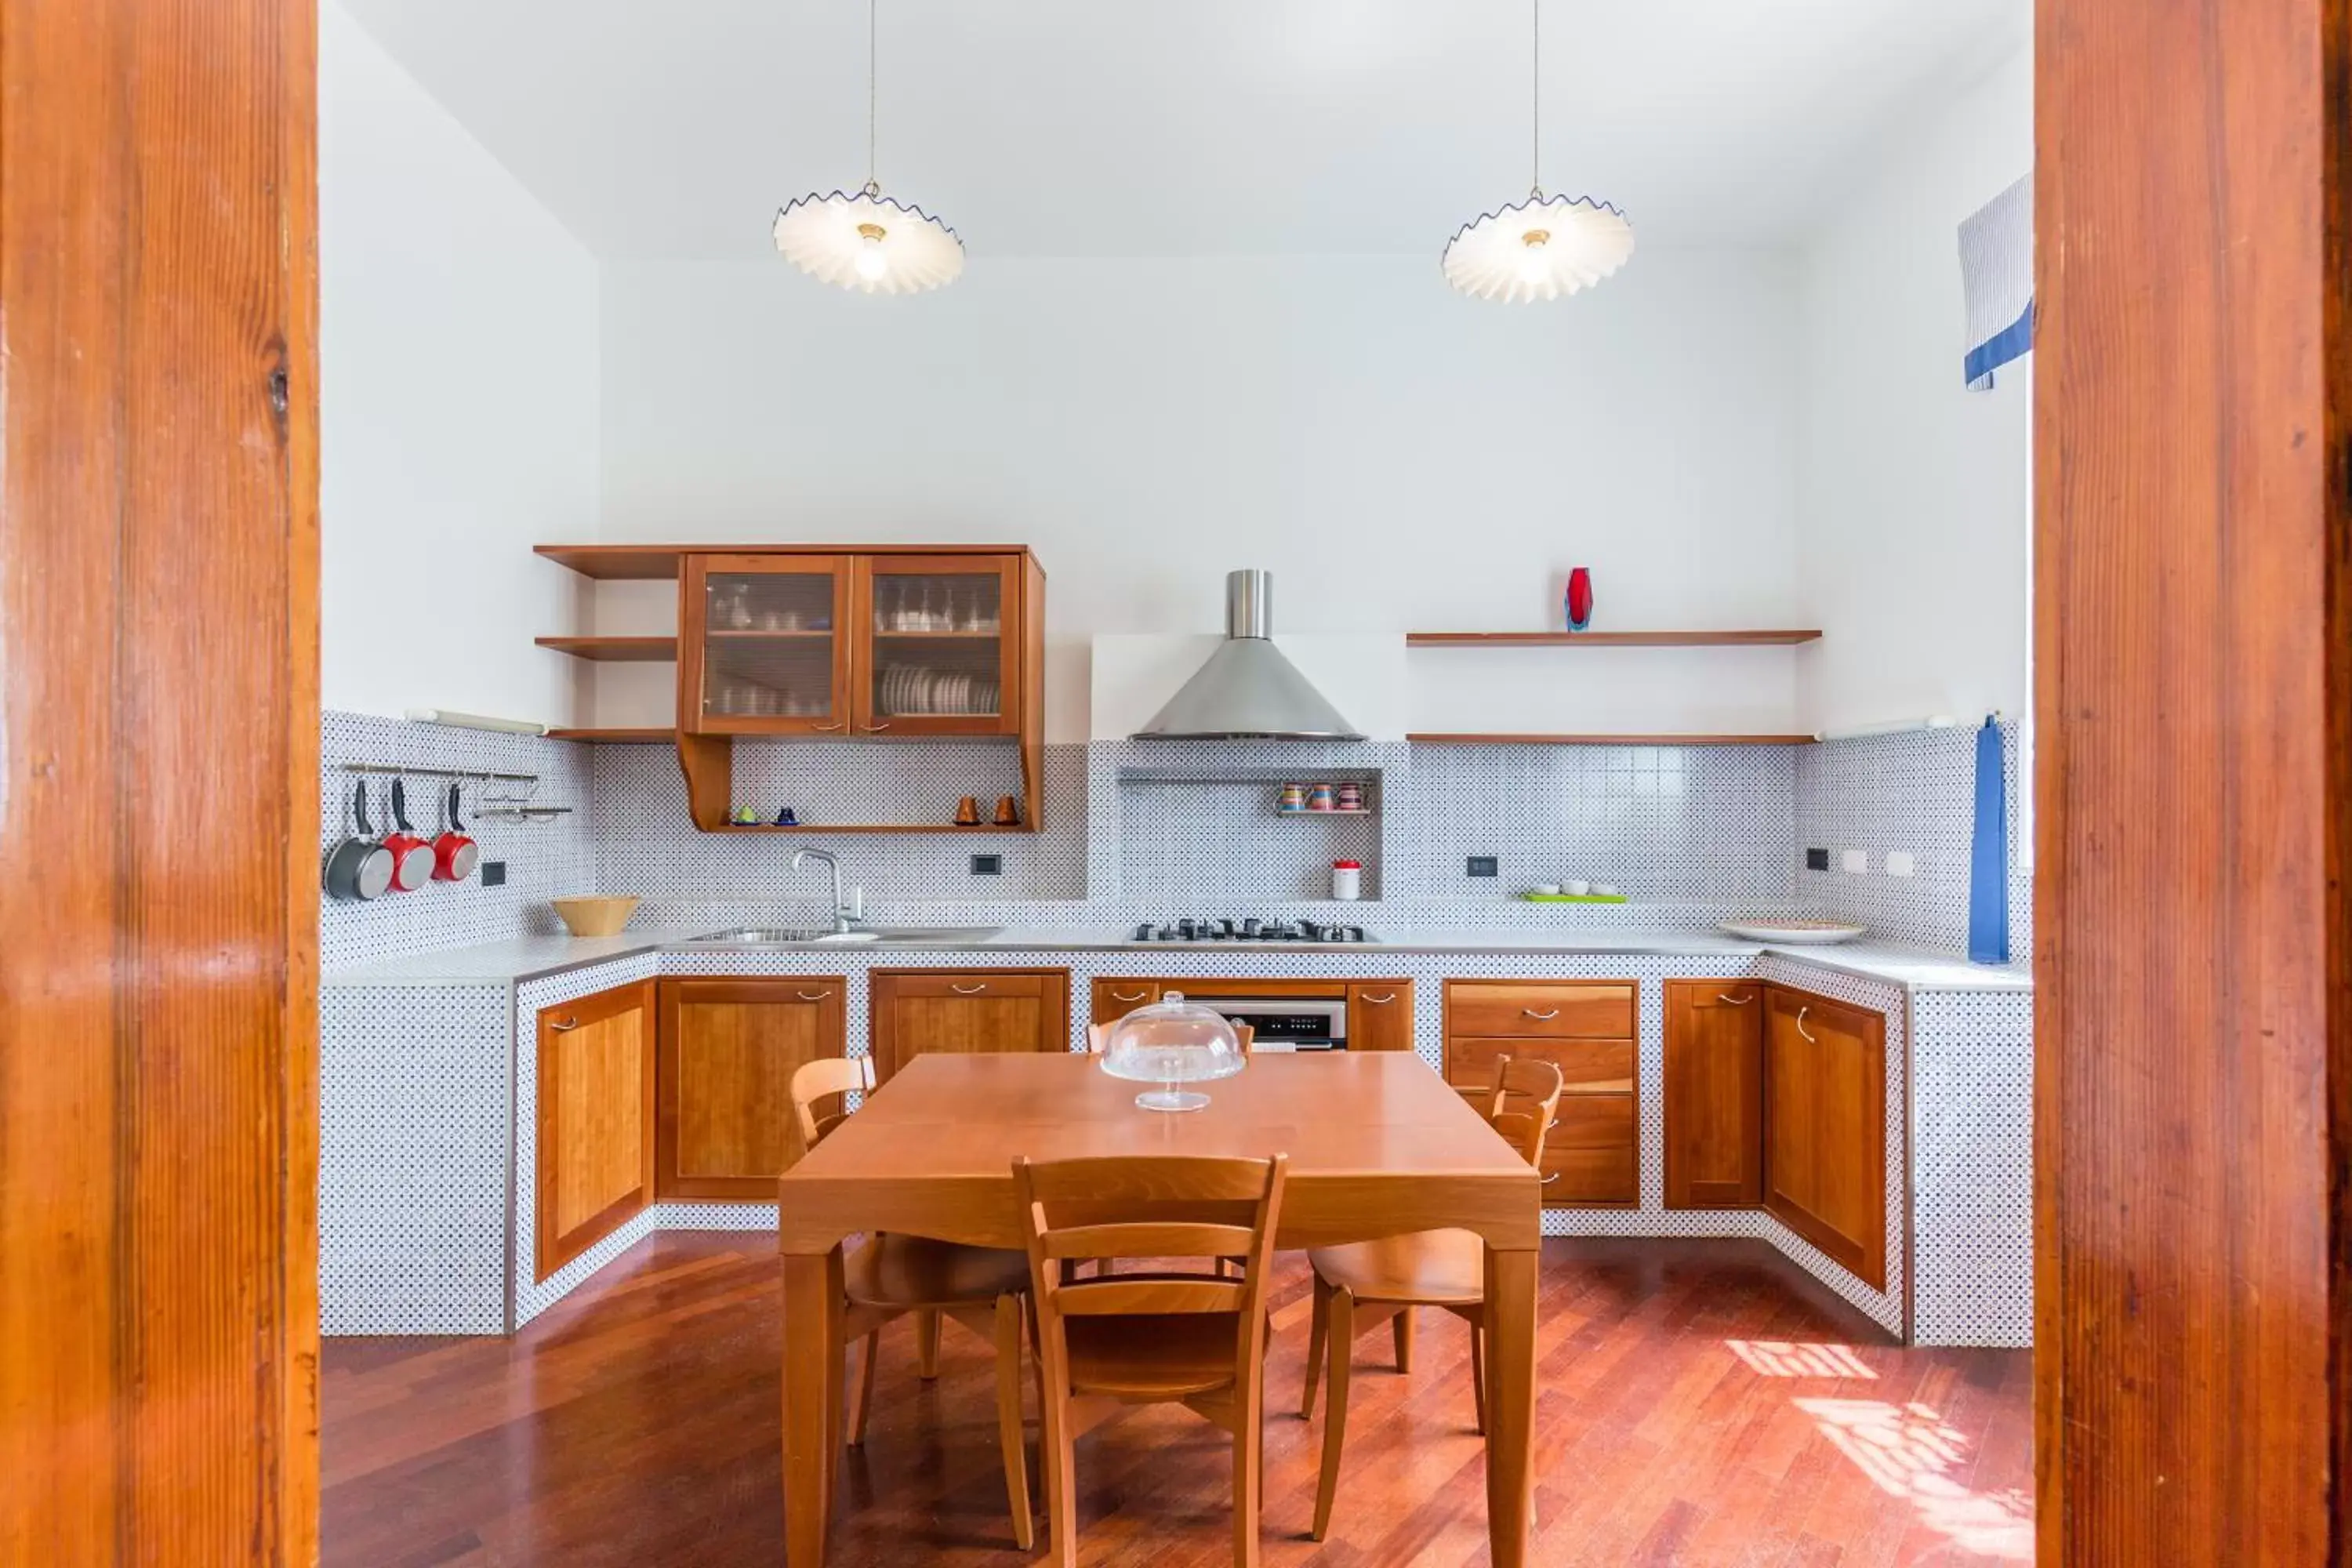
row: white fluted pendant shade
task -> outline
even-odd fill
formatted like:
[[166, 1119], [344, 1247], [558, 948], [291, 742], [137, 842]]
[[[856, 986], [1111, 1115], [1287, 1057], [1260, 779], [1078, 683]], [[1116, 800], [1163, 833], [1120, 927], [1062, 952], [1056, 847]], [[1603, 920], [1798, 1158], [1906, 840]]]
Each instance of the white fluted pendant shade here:
[[772, 230], [779, 253], [801, 269], [825, 282], [867, 293], [901, 294], [926, 291], [953, 281], [964, 268], [964, 247], [953, 230], [911, 205], [903, 205], [870, 187], [856, 194], [808, 195], [779, 211]]
[[1465, 224], [1447, 245], [1442, 263], [1446, 280], [1456, 289], [1481, 299], [1516, 301], [1557, 299], [1576, 292], [1613, 274], [1632, 255], [1634, 244], [1633, 226], [1616, 206], [1587, 197], [1534, 196]]

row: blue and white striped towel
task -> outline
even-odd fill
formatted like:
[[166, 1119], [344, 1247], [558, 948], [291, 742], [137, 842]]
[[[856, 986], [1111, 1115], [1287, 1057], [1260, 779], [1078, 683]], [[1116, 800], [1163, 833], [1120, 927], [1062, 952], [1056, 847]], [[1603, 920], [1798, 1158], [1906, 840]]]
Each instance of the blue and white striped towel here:
[[1968, 334], [1964, 370], [1969, 388], [1990, 390], [1995, 370], [2031, 351], [2033, 316], [2033, 176], [2029, 173], [1960, 224], [1958, 237]]

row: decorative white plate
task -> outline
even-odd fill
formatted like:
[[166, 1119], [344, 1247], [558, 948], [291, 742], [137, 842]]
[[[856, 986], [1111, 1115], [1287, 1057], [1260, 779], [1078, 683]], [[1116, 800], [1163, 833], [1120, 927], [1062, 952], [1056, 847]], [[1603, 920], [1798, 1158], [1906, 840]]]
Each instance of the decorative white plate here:
[[1721, 923], [1717, 929], [1730, 935], [1754, 941], [1783, 944], [1833, 944], [1848, 942], [1866, 934], [1866, 928], [1841, 922], [1822, 921], [1729, 921]]

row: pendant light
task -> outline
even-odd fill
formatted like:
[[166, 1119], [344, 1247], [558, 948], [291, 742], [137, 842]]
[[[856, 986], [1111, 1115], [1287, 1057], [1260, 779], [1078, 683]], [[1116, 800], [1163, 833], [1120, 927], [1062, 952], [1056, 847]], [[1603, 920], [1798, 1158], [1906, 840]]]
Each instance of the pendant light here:
[[779, 210], [772, 231], [777, 249], [787, 260], [820, 280], [867, 293], [900, 294], [926, 291], [953, 281], [963, 270], [964, 247], [954, 231], [917, 207], [884, 195], [875, 176], [877, 79], [875, 0], [869, 0], [868, 179], [856, 195], [810, 193]]
[[1455, 289], [1480, 299], [1516, 301], [1556, 299], [1574, 293], [1613, 274], [1633, 252], [1633, 232], [1617, 206], [1588, 197], [1545, 196], [1539, 178], [1540, 131], [1539, 0], [1531, 0], [1531, 191], [1527, 200], [1482, 216], [1459, 230], [1447, 245], [1441, 263], [1446, 279]]

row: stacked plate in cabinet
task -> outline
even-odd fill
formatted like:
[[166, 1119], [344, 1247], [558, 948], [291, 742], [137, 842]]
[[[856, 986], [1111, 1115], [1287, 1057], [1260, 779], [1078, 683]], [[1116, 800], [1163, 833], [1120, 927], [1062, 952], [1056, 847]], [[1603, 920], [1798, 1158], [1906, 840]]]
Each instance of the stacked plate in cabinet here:
[[936, 670], [920, 667], [895, 666], [882, 670], [877, 696], [885, 711], [895, 716], [959, 716], [995, 714], [1001, 710], [1000, 681], [992, 676]]

